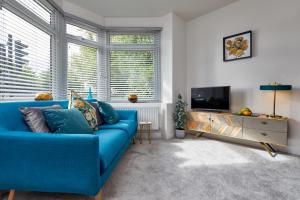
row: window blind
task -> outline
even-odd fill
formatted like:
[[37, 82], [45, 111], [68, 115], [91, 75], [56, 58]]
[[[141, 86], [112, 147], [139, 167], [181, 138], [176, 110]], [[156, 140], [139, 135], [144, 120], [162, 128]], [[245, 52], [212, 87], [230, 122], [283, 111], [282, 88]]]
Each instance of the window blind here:
[[97, 48], [90, 47], [85, 45], [81, 45], [73, 43], [68, 43], [68, 75], [67, 79], [68, 83], [68, 93], [70, 90], [74, 90], [78, 92], [85, 98], [87, 94], [90, 86], [93, 92], [96, 98], [98, 85], [97, 84], [97, 66], [98, 66], [97, 62], [98, 52]]
[[79, 40], [86, 39], [86, 40], [97, 41], [97, 33], [80, 27], [79, 27], [71, 24], [67, 24], [66, 26], [66, 30], [67, 34], [68, 34], [78, 37]]
[[137, 94], [140, 102], [144, 102], [159, 101], [160, 99], [160, 32], [111, 32], [109, 35], [109, 52], [107, 53], [109, 64], [109, 71], [110, 101], [126, 101], [129, 94]]
[[38, 1], [32, 0], [15, 0], [29, 10], [37, 16], [44, 21], [49, 24], [51, 23], [51, 12], [42, 4]]
[[51, 46], [51, 35], [43, 31], [5, 8], [0, 9], [0, 100], [32, 100], [37, 92], [52, 92], [52, 83]]

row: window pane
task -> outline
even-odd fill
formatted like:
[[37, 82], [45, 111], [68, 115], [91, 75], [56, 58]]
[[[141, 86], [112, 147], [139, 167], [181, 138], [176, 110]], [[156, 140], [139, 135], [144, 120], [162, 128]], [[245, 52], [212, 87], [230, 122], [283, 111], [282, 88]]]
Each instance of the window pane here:
[[17, 2], [21, 4], [32, 12], [43, 20], [49, 24], [50, 24], [51, 20], [51, 12], [40, 4], [33, 0], [17, 0]]
[[74, 90], [78, 92], [85, 97], [86, 97], [90, 86], [92, 90], [95, 97], [96, 96], [97, 88], [97, 49], [91, 47], [69, 43], [68, 46], [68, 90]]
[[156, 74], [155, 70], [154, 63], [155, 56], [154, 51], [146, 50], [133, 51], [129, 50], [111, 50], [110, 53], [110, 72], [111, 100], [127, 100], [128, 94], [133, 93], [138, 95], [139, 100], [156, 100], [157, 96], [157, 86]]
[[67, 34], [73, 35], [74, 36], [81, 37], [81, 38], [93, 41], [97, 41], [97, 33], [89, 30], [87, 30], [77, 26], [69, 24], [67, 24]]
[[150, 34], [111, 34], [110, 37], [110, 43], [115, 44], [154, 44], [154, 35]]
[[0, 12], [0, 100], [20, 100], [33, 99], [36, 93], [41, 92], [51, 92], [52, 88], [51, 51], [51, 36], [7, 10], [3, 8]]

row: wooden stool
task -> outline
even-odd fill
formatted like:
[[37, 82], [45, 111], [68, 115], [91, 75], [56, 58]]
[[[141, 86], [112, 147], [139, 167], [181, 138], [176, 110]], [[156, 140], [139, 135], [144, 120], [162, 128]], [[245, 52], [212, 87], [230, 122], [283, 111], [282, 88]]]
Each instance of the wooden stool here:
[[140, 144], [142, 144], [142, 132], [144, 131], [148, 133], [148, 136], [149, 144], [151, 144], [151, 130], [152, 122], [139, 122], [139, 128], [140, 126], [139, 132], [139, 136]]

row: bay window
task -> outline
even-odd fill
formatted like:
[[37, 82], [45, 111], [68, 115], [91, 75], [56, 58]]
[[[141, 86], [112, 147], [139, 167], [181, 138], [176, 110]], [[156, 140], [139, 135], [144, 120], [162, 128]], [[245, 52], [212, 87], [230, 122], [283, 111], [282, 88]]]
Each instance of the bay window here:
[[128, 94], [137, 94], [140, 102], [158, 102], [160, 98], [160, 30], [155, 28], [151, 29], [143, 28], [106, 28], [75, 17], [59, 11], [46, 0], [0, 0], [0, 101], [33, 100], [36, 94], [42, 92], [52, 93], [55, 99], [66, 99], [69, 91], [74, 90], [86, 97], [90, 87], [95, 98], [106, 101], [117, 102], [127, 102]]

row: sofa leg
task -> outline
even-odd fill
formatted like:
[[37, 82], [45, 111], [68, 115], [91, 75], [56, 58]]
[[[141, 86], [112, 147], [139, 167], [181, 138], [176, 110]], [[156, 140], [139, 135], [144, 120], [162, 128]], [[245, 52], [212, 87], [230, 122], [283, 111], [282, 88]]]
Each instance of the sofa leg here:
[[102, 190], [100, 190], [96, 196], [94, 196], [93, 200], [103, 200], [102, 194]]
[[14, 199], [15, 191], [16, 190], [10, 190], [8, 198], [8, 200], [13, 200]]

